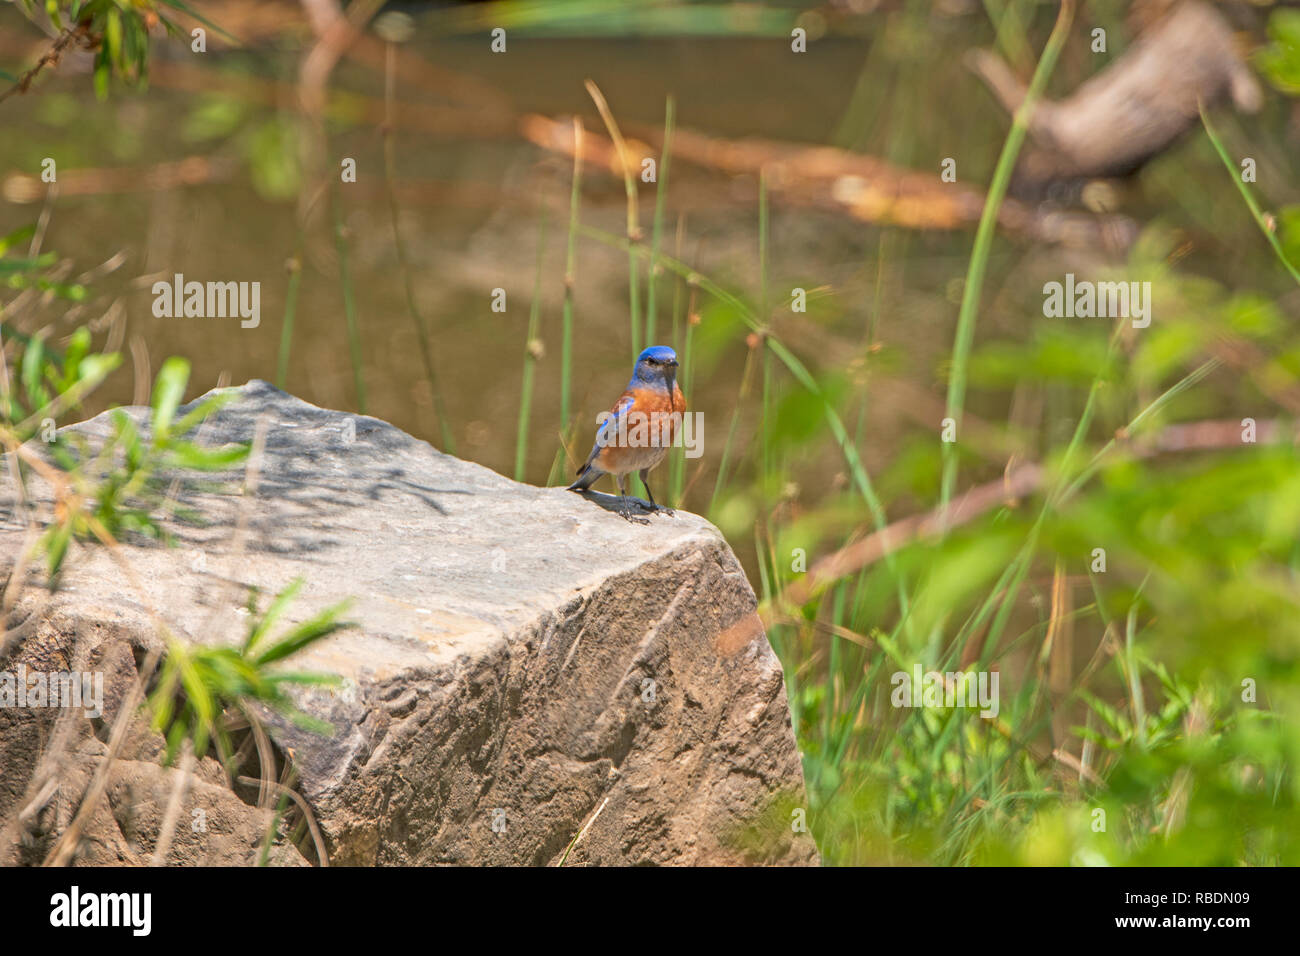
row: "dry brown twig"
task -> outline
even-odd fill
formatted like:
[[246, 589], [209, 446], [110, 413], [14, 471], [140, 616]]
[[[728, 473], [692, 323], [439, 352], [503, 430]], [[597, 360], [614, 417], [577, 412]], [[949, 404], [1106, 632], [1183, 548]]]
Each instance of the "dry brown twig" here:
[[33, 67], [20, 76], [12, 86], [0, 93], [0, 103], [14, 95], [26, 93], [34, 79], [44, 70], [49, 67], [56, 67], [68, 48], [75, 45], [85, 49], [93, 49], [100, 39], [91, 33], [87, 24], [79, 24], [74, 27], [65, 28], [54, 40], [52, 44]]
[[[277, 782], [271, 782], [270, 786], [280, 795], [290, 798], [303, 814], [309, 828], [321, 867], [329, 867], [329, 859], [324, 840], [314, 815], [309, 805], [303, 797], [294, 790]], [[262, 780], [246, 776], [239, 776], [237, 782], [250, 786], [261, 786]]]

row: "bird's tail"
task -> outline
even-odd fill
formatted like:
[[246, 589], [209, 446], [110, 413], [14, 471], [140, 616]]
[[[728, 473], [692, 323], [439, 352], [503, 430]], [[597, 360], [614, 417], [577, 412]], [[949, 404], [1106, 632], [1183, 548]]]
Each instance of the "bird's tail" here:
[[586, 491], [604, 473], [593, 467], [588, 463], [583, 466], [579, 471], [576, 480], [565, 490]]

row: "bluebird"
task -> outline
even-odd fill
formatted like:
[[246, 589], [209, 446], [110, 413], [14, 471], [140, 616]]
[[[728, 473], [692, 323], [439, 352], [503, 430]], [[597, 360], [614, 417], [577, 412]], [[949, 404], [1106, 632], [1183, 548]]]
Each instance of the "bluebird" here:
[[645, 487], [651, 509], [672, 514], [671, 510], [655, 504], [647, 482], [649, 471], [661, 462], [674, 440], [687, 403], [676, 381], [678, 362], [675, 352], [667, 346], [652, 346], [641, 352], [637, 359], [630, 382], [597, 432], [595, 444], [568, 490], [585, 492], [604, 474], [615, 476], [622, 501], [621, 515], [630, 519], [625, 481], [628, 474], [637, 470]]

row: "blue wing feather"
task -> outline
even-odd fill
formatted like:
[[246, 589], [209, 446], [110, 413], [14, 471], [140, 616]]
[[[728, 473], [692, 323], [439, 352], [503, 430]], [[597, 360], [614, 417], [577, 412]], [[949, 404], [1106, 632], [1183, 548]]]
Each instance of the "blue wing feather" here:
[[591, 451], [583, 466], [578, 472], [579, 476], [590, 467], [603, 446], [610, 443], [610, 437], [618, 432], [620, 419], [636, 404], [633, 396], [625, 392], [620, 398], [611, 413], [598, 430], [595, 442]]

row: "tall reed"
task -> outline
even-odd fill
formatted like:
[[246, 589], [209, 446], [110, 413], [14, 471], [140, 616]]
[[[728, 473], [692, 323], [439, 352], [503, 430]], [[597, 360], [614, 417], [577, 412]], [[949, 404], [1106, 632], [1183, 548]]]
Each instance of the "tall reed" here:
[[656, 297], [659, 270], [658, 257], [661, 241], [666, 202], [671, 154], [671, 145], [675, 116], [675, 100], [670, 94], [666, 100], [663, 142], [656, 174], [656, 197], [652, 228], [651, 249], [647, 276], [646, 345], [657, 345], [657, 304]]
[[585, 85], [598, 110], [616, 149], [616, 153], [622, 170], [627, 200], [627, 222], [626, 229], [628, 256], [630, 321], [632, 352], [634, 359], [642, 349], [641, 327], [639, 308], [638, 254], [642, 236], [638, 213], [638, 195], [634, 175], [634, 166], [622, 134], [603, 94], [594, 82], [588, 78]]
[[540, 220], [536, 272], [524, 353], [520, 406], [518, 416], [515, 461], [515, 480], [522, 482], [525, 477], [535, 366], [540, 357], [541, 345], [538, 336], [540, 316], [541, 288], [545, 247], [546, 212], [543, 207]]
[[567, 430], [570, 424], [572, 376], [572, 350], [574, 307], [574, 288], [576, 280], [576, 244], [580, 207], [584, 132], [581, 117], [574, 117], [573, 123], [574, 143], [574, 161], [571, 188], [564, 282], [564, 295], [562, 319], [560, 420], [561, 432]]
[[409, 316], [415, 329], [426, 376], [430, 386], [435, 413], [437, 417], [444, 450], [450, 454], [455, 454], [455, 444], [435, 367], [430, 336], [424, 319], [416, 303], [411, 265], [399, 225], [398, 206], [395, 185], [394, 98], [396, 45], [390, 41], [386, 46], [385, 79], [385, 121], [382, 133], [386, 192], [391, 225]]
[[361, 344], [349, 264], [348, 237], [342, 218], [339, 196], [335, 187], [334, 196], [334, 235], [339, 264], [340, 281], [349, 346], [349, 350], [358, 410], [363, 415], [367, 413], [367, 401]]
[[967, 370], [986, 267], [1002, 201], [1005, 196], [1025, 136], [1030, 115], [1055, 66], [1073, 20], [1075, 0], [1062, 0], [1057, 19], [1034, 73], [1024, 100], [1014, 114], [1011, 128], [1002, 148], [978, 226], [962, 295], [953, 347], [945, 416], [954, 423], [958, 441], [942, 443], [941, 508], [948, 505], [957, 480], [958, 462], [957, 456], [966, 387]]

